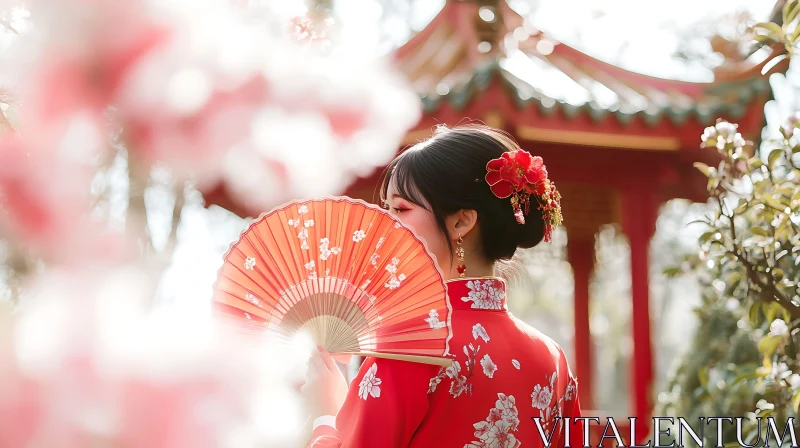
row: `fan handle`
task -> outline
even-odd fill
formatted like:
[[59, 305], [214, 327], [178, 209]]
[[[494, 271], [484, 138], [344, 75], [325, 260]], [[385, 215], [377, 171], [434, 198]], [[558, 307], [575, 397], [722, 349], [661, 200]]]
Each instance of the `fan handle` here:
[[452, 359], [437, 357], [417, 355], [411, 355], [387, 353], [367, 352], [362, 351], [360, 352], [354, 352], [338, 353], [340, 354], [375, 357], [376, 358], [392, 359], [397, 360], [447, 367], [451, 366], [453, 361]]

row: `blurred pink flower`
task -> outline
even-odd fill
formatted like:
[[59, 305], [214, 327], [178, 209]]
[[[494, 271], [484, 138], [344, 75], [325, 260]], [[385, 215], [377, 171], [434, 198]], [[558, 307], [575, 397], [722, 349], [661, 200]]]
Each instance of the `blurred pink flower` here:
[[43, 43], [29, 77], [25, 82], [25, 92], [26, 100], [22, 115], [28, 126], [47, 127], [69, 119], [75, 112], [101, 116], [113, 101], [130, 72], [143, 56], [165, 42], [169, 36], [169, 29], [146, 13], [145, 3], [140, 0], [41, 0], [34, 2], [33, 8], [41, 20], [51, 20], [49, 26], [43, 30]]
[[151, 166], [157, 162], [164, 163], [172, 169], [174, 175], [182, 179], [188, 178], [197, 181], [202, 181], [209, 177], [214, 178], [218, 176], [221, 160], [233, 147], [249, 137], [253, 117], [266, 100], [268, 93], [268, 87], [263, 77], [254, 77], [231, 90], [215, 90], [199, 109], [188, 114], [183, 114], [170, 109], [167, 104], [156, 104], [151, 107], [123, 107], [121, 111], [125, 141], [135, 161]]
[[[33, 101], [26, 104], [24, 111], [33, 119], [39, 120], [36, 125], [47, 125], [55, 120], [63, 119], [76, 112], [90, 111], [99, 115], [103, 113], [114, 99], [125, 77], [142, 56], [164, 40], [167, 35], [165, 30], [153, 25], [143, 26], [136, 35], [121, 41], [99, 38], [99, 42], [108, 42], [88, 51], [73, 55], [64, 54], [57, 50], [52, 54], [45, 54], [37, 68], [31, 88]], [[117, 35], [109, 30], [109, 36]]]
[[[44, 148], [30, 145], [20, 134], [6, 133], [0, 137], [0, 216], [0, 233], [9, 237], [12, 245], [29, 250], [34, 255], [48, 261], [67, 263], [118, 259], [129, 256], [122, 234], [115, 234], [102, 223], [92, 221], [89, 216], [91, 201], [89, 186], [95, 168], [94, 164], [79, 159], [79, 154], [73, 154], [77, 159], [70, 160], [68, 153], [74, 150], [68, 137], [54, 142]], [[43, 140], [44, 133], [31, 140]]]

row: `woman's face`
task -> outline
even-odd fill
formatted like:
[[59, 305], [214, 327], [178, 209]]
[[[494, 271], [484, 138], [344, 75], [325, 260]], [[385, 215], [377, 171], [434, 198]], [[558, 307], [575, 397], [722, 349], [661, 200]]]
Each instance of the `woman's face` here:
[[[435, 257], [437, 263], [444, 275], [445, 279], [449, 279], [453, 277], [451, 273], [453, 269], [449, 248], [445, 237], [437, 225], [433, 213], [427, 208], [417, 205], [400, 195], [397, 191], [394, 181], [390, 180], [386, 195], [386, 204], [391, 214], [398, 218], [405, 226], [410, 227], [419, 238], [425, 241], [429, 250]], [[429, 207], [426, 201], [424, 206]]]

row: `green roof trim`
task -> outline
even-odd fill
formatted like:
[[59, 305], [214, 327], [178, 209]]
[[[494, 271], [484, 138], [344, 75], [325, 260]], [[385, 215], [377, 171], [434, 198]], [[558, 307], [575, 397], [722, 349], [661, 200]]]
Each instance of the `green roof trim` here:
[[[517, 83], [528, 84], [518, 79], [501, 67], [497, 59], [482, 65], [475, 70], [470, 78], [460, 85], [451, 88], [447, 95], [430, 94], [422, 96], [423, 110], [426, 114], [435, 112], [445, 100], [457, 111], [463, 110], [476, 94], [484, 92], [491, 84], [494, 77], [498, 76], [504, 88], [511, 97], [518, 108], [524, 110], [534, 104], [544, 116], [551, 116], [559, 109], [568, 119], [574, 119], [584, 112], [595, 122], [599, 122], [612, 113], [622, 125], [628, 125], [637, 117], [641, 117], [649, 128], [657, 126], [664, 118], [676, 125], [683, 125], [691, 116], [695, 116], [701, 124], [709, 124], [722, 114], [735, 119], [740, 118], [746, 113], [747, 105], [759, 94], [771, 92], [769, 81], [760, 77], [739, 81], [714, 84], [710, 84], [706, 92], [711, 101], [692, 104], [690, 108], [660, 107], [654, 111], [641, 110], [632, 112], [602, 108], [592, 101], [579, 105], [573, 105], [557, 99], [546, 96], [530, 85], [531, 94], [519, 90]], [[722, 101], [723, 97], [729, 101]]]

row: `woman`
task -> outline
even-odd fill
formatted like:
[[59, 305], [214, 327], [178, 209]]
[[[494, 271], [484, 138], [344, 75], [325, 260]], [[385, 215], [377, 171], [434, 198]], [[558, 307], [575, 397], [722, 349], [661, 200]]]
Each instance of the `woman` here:
[[328, 353], [316, 353], [309, 365], [309, 380], [303, 392], [315, 416], [312, 447], [493, 447], [544, 446], [543, 437], [553, 446], [583, 446], [583, 425], [564, 418], [580, 416], [576, 382], [562, 350], [554, 341], [509, 314], [505, 302], [506, 282], [495, 276], [495, 262], [511, 258], [518, 247], [531, 248], [543, 240], [549, 241], [552, 228], [561, 223], [558, 192], [549, 180], [541, 158], [531, 156], [504, 133], [484, 126], [471, 126], [452, 129], [440, 127], [431, 138], [409, 149], [391, 162], [381, 188], [381, 197], [388, 210], [425, 240], [447, 280], [448, 297], [453, 309], [451, 350], [458, 357], [449, 368], [367, 357], [350, 389]]

